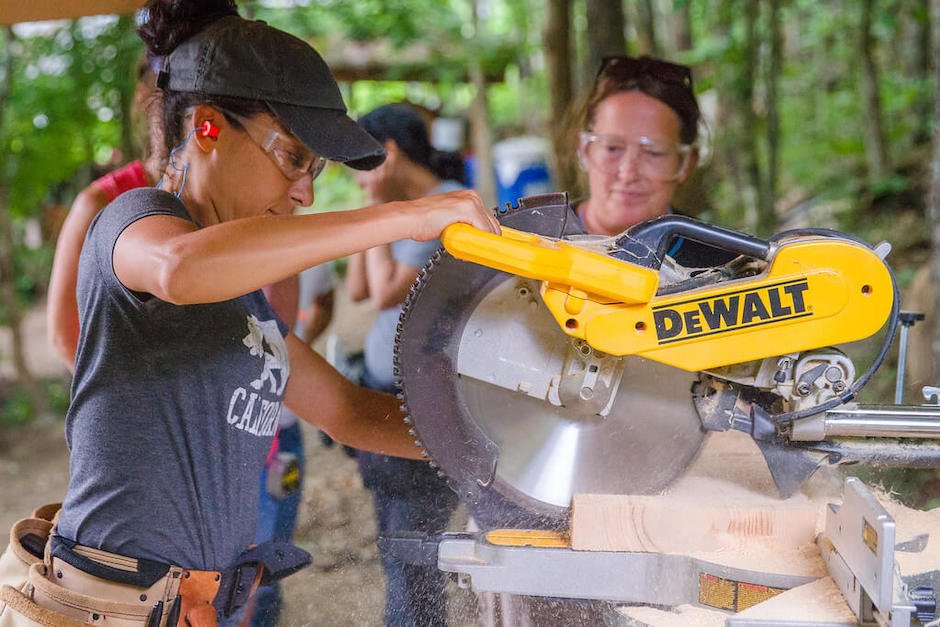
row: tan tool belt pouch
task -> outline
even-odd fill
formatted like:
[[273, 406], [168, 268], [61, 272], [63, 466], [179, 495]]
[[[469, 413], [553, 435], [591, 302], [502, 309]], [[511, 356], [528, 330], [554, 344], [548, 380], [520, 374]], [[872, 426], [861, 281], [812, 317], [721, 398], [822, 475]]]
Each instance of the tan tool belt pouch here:
[[139, 627], [146, 624], [156, 602], [163, 601], [165, 610], [160, 613], [159, 625], [165, 625], [171, 602], [175, 597], [179, 584], [179, 575], [165, 577], [148, 589], [110, 582], [90, 575], [54, 557], [51, 568], [42, 563], [36, 563], [30, 567], [26, 584], [20, 592], [7, 585], [0, 592], [0, 598], [8, 604], [0, 618], [0, 627], [11, 625], [107, 625], [117, 627]]
[[[9, 585], [17, 589], [21, 589], [27, 578], [29, 567], [34, 563], [42, 562], [42, 558], [33, 552], [40, 553], [47, 542], [54, 524], [53, 520], [61, 507], [61, 503], [52, 503], [40, 507], [33, 511], [31, 515], [14, 523], [9, 533], [9, 543], [0, 557], [0, 586]], [[0, 614], [4, 605], [0, 600]], [[32, 550], [27, 548], [27, 542]]]
[[[0, 557], [0, 585], [8, 585], [18, 590], [22, 589], [26, 582], [30, 566], [36, 563], [42, 563], [42, 558], [34, 554], [27, 549], [23, 542], [28, 538], [33, 538], [35, 547], [45, 545], [53, 525], [50, 521], [34, 518], [27, 518], [16, 521], [10, 531], [9, 543]], [[3, 610], [3, 602], [0, 600], [0, 615]]]
[[[156, 603], [164, 602], [159, 625], [165, 625], [167, 616], [178, 593], [182, 569], [174, 568], [149, 588], [111, 582], [88, 574], [49, 554], [48, 541], [59, 506], [55, 504], [37, 509], [34, 514], [42, 517], [23, 519], [14, 524], [9, 545], [0, 558], [0, 627], [39, 626], [107, 625], [117, 627], [139, 627], [145, 625]], [[106, 552], [82, 547], [86, 557], [116, 568], [134, 569], [134, 560]], [[26, 548], [22, 541], [30, 534], [44, 540], [46, 549], [45, 561]], [[31, 548], [36, 551], [36, 537], [31, 537]]]
[[41, 624], [24, 618], [15, 608], [24, 608], [24, 598], [21, 591], [26, 587], [30, 567], [34, 564], [42, 564], [42, 552], [47, 543], [53, 524], [52, 520], [60, 508], [60, 502], [38, 507], [29, 517], [17, 521], [10, 530], [9, 543], [0, 557], [0, 626], [24, 624], [28, 625]]

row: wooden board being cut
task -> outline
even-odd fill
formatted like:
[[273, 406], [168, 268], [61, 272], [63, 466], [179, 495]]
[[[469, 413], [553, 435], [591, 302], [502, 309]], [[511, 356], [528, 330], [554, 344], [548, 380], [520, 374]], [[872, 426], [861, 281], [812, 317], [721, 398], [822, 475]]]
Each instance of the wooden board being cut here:
[[751, 439], [745, 434], [731, 432], [710, 435], [700, 456], [684, 477], [663, 494], [654, 496], [574, 495], [570, 531], [572, 548], [578, 550], [655, 552], [687, 555], [731, 567], [782, 574], [820, 577], [827, 573], [815, 544], [815, 537], [821, 529], [827, 503], [839, 500], [841, 480], [828, 481], [825, 473], [814, 480], [808, 488], [787, 499], [779, 499], [763, 458]]
[[793, 548], [815, 542], [818, 509], [810, 504], [789, 505], [774, 502], [726, 505], [718, 501], [701, 501], [668, 496], [578, 495], [574, 498], [571, 528], [571, 543], [574, 550], [603, 551], [628, 551], [685, 554], [736, 550], [744, 546], [765, 546], [773, 548]]
[[928, 511], [914, 510], [892, 500], [882, 493], [875, 491], [876, 496], [895, 521], [896, 525], [896, 544], [908, 550], [896, 550], [895, 559], [901, 572], [907, 575], [930, 572], [940, 570], [940, 507]]
[[[824, 529], [828, 503], [841, 503], [844, 477], [840, 470], [823, 467], [796, 494], [787, 499], [779, 498], [763, 458], [749, 436], [734, 432], [711, 435], [698, 459], [686, 474], [663, 494], [652, 496], [576, 495], [573, 500], [570, 533], [573, 550], [652, 551], [690, 556], [715, 564], [759, 572], [816, 577], [816, 581], [792, 589], [739, 613], [737, 617], [770, 620], [812, 620], [838, 624], [853, 624], [855, 619], [829, 575], [814, 539]], [[909, 509], [874, 489], [876, 495], [897, 523], [897, 542], [914, 548], [910, 551], [897, 551], [895, 556], [902, 573], [909, 575], [940, 569], [940, 508], [927, 512]], [[624, 607], [619, 610], [632, 624], [657, 626], [723, 624], [728, 614], [691, 606], [674, 608]]]

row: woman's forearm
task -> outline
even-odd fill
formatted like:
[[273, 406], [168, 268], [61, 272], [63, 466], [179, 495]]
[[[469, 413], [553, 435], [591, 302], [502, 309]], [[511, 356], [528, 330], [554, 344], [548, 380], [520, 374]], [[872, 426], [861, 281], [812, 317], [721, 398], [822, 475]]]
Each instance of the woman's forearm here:
[[[130, 289], [153, 294], [164, 300], [179, 304], [214, 302], [230, 299], [281, 280], [314, 265], [347, 255], [380, 242], [385, 237], [395, 237], [408, 230], [407, 223], [394, 206], [387, 205], [353, 211], [295, 216], [276, 216], [241, 219], [197, 229], [179, 219], [166, 216], [154, 216], [134, 222], [120, 237], [114, 251], [114, 268], [123, 284]], [[364, 228], [364, 224], [374, 224], [376, 228]]]
[[234, 220], [198, 229], [187, 221], [163, 215], [151, 216], [134, 222], [119, 237], [113, 253], [114, 268], [121, 282], [129, 289], [153, 294], [164, 300], [179, 304], [214, 302], [230, 299], [278, 281], [312, 266], [382, 244], [405, 238], [427, 240], [436, 237], [445, 226], [456, 221], [464, 221], [490, 231], [499, 230], [495, 219], [483, 213], [478, 197], [455, 192], [429, 203], [425, 200], [390, 203], [352, 211], [289, 216], [269, 216]]
[[391, 395], [366, 389], [351, 383], [297, 337], [290, 334], [286, 339], [291, 365], [291, 373], [287, 386], [284, 403], [302, 418], [344, 444], [378, 453], [415, 459], [420, 459], [421, 455], [405, 425], [398, 400]]

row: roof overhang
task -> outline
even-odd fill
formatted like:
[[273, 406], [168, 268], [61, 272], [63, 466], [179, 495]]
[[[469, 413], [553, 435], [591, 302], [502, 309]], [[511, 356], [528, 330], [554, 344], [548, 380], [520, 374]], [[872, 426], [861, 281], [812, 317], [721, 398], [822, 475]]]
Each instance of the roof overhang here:
[[75, 19], [84, 16], [106, 14], [131, 14], [143, 4], [143, 0], [0, 0], [0, 25], [8, 25], [16, 23], [62, 19]]

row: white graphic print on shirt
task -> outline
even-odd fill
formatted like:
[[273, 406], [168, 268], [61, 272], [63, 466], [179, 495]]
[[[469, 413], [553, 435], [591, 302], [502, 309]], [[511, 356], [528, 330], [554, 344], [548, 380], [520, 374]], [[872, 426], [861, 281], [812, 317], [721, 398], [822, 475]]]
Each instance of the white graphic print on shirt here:
[[258, 436], [272, 436], [276, 430], [283, 392], [289, 376], [289, 363], [286, 345], [275, 320], [262, 321], [249, 314], [247, 318], [248, 333], [243, 340], [243, 344], [247, 347], [250, 355], [261, 358], [262, 362], [260, 376], [249, 383], [248, 388], [239, 387], [234, 390], [230, 400], [227, 418], [228, 423], [236, 428]]

